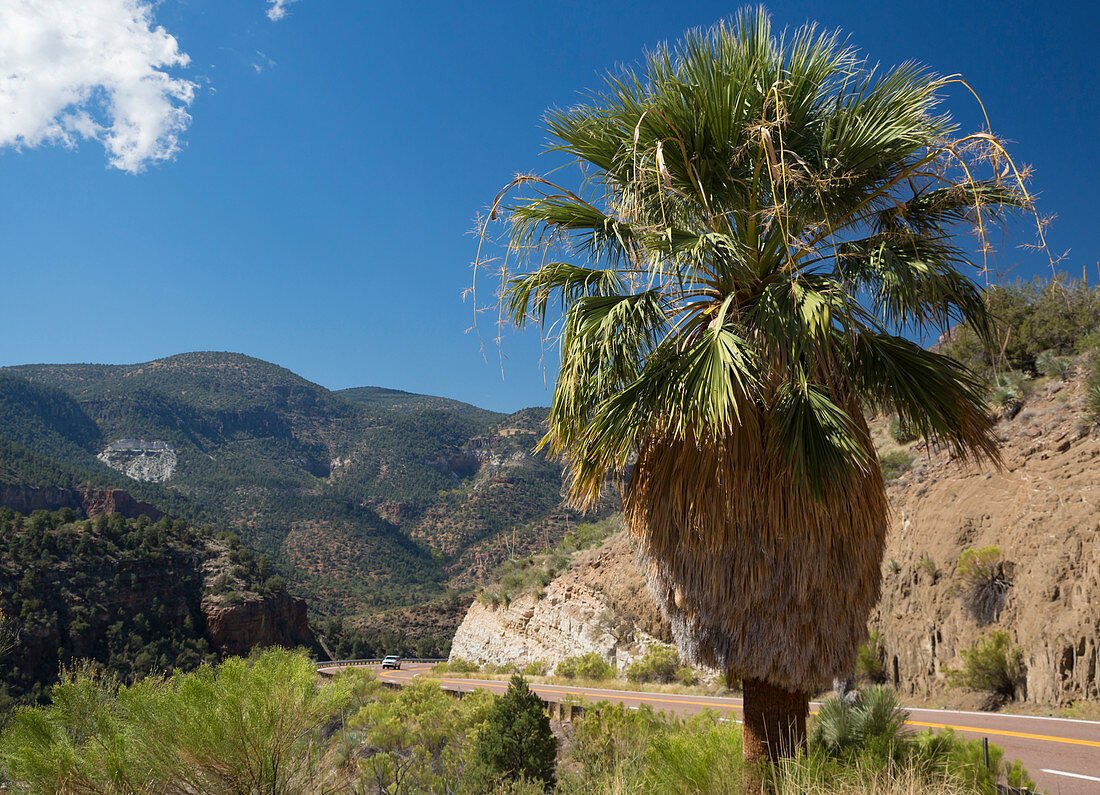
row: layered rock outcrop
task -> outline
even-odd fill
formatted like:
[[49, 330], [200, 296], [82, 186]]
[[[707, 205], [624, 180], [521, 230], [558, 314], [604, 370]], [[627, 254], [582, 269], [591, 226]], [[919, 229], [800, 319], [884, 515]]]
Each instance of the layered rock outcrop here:
[[102, 462], [132, 479], [140, 481], [163, 482], [170, 478], [177, 468], [177, 454], [173, 446], [168, 442], [131, 439], [123, 439], [110, 443], [97, 457]]
[[205, 597], [202, 606], [207, 628], [207, 635], [214, 649], [224, 655], [247, 655], [252, 648], [276, 645], [292, 648], [300, 646], [313, 649], [318, 643], [308, 623], [306, 601], [282, 593], [260, 595], [251, 595], [243, 601], [229, 603]]
[[595, 651], [621, 670], [654, 643], [671, 641], [671, 634], [648, 592], [625, 535], [619, 533], [598, 549], [580, 556], [571, 570], [553, 580], [542, 593], [526, 593], [503, 605], [494, 606], [474, 601], [458, 629], [452, 644], [451, 657], [485, 662], [525, 664], [540, 661], [553, 665], [567, 657]]

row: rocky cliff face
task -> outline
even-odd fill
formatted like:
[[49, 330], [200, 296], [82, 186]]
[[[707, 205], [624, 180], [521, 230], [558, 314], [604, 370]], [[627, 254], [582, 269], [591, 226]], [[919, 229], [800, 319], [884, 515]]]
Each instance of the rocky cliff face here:
[[208, 597], [204, 598], [202, 608], [206, 620], [207, 634], [213, 648], [223, 655], [247, 655], [252, 648], [276, 645], [288, 647], [304, 646], [311, 649], [318, 644], [307, 620], [307, 607], [304, 600], [279, 593], [277, 594], [251, 595], [243, 601], [229, 603]]
[[[963, 694], [946, 690], [945, 669], [962, 665], [960, 653], [985, 633], [1004, 629], [1023, 653], [1027, 682], [1019, 696], [1037, 704], [1056, 705], [1100, 697], [1100, 434], [1084, 417], [1084, 378], [1041, 383], [1023, 408], [998, 425], [1005, 468], [964, 466], [944, 453], [910, 445], [915, 464], [889, 485], [892, 514], [884, 561], [883, 595], [869, 625], [882, 636], [889, 679], [904, 693], [959, 699]], [[500, 663], [552, 660], [593, 650], [622, 665], [649, 636], [668, 637], [625, 540], [619, 537], [548, 585], [541, 600], [529, 595], [497, 609], [475, 602], [456, 634], [453, 655]], [[956, 571], [963, 551], [991, 545], [1003, 551], [998, 567], [1007, 585], [1000, 611], [980, 622], [966, 606], [965, 587]], [[874, 423], [880, 440], [890, 446], [884, 420]], [[621, 635], [608, 629], [623, 626]]]
[[93, 518], [101, 514], [120, 514], [127, 518], [136, 518], [143, 515], [154, 521], [166, 516], [163, 512], [150, 504], [136, 500], [125, 490], [83, 490], [54, 487], [39, 487], [20, 484], [0, 484], [0, 507], [7, 507], [18, 513], [28, 515], [36, 510], [55, 511], [66, 507], [76, 511], [83, 510], [86, 516]]
[[177, 454], [173, 446], [167, 442], [130, 439], [124, 439], [113, 442], [97, 455], [98, 459], [110, 467], [137, 481], [164, 482], [171, 478], [177, 467]]
[[671, 641], [671, 634], [649, 595], [624, 535], [619, 534], [598, 549], [582, 556], [569, 571], [553, 580], [541, 594], [529, 593], [512, 600], [508, 605], [495, 607], [474, 601], [457, 631], [452, 646], [451, 657], [489, 662], [525, 664], [538, 661], [554, 664], [567, 657], [594, 651], [622, 669], [654, 643]]
[[[1100, 436], [1083, 420], [1084, 382], [1051, 383], [997, 430], [1003, 441], [1004, 471], [964, 466], [935, 452], [891, 484], [893, 523], [886, 550], [883, 595], [870, 627], [883, 635], [888, 674], [903, 693], [930, 694], [943, 690], [945, 668], [960, 665], [959, 651], [990, 630], [1007, 630], [1024, 655], [1027, 700], [1045, 704], [1064, 704], [1080, 699], [1100, 699], [1097, 652], [1100, 641]], [[955, 573], [963, 551], [989, 545], [1003, 549], [1004, 605], [995, 619], [980, 623], [965, 607], [965, 585]]]

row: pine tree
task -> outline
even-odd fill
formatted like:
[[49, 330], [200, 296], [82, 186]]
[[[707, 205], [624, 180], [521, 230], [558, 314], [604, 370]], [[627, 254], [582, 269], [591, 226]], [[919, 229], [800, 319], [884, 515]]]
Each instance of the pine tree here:
[[532, 781], [541, 780], [550, 788], [554, 785], [557, 748], [557, 739], [551, 731], [548, 717], [541, 699], [530, 690], [525, 680], [517, 674], [513, 676], [506, 694], [498, 700], [478, 736], [476, 755], [494, 773], [513, 780], [522, 777]]

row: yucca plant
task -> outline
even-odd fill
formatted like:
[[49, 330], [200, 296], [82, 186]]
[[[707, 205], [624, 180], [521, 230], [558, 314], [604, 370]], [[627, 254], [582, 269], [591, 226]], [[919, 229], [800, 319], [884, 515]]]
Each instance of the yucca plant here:
[[[808, 696], [820, 683], [849, 674], [879, 589], [888, 502], [865, 417], [871, 411], [893, 411], [908, 429], [960, 457], [998, 458], [982, 385], [960, 364], [904, 337], [965, 323], [988, 342], [990, 324], [970, 259], [951, 237], [958, 227], [985, 232], [1010, 209], [1029, 207], [1029, 197], [997, 140], [986, 132], [962, 137], [939, 107], [939, 96], [951, 82], [911, 63], [879, 73], [834, 34], [808, 27], [777, 37], [765, 12], [751, 11], [648, 55], [642, 67], [613, 76], [580, 107], [548, 113], [553, 148], [576, 159], [584, 179], [575, 191], [534, 176], [520, 176], [496, 197], [482, 240], [490, 239], [493, 218], [506, 222], [501, 311], [518, 327], [533, 322], [558, 339], [561, 359], [543, 446], [565, 461], [572, 504], [592, 507], [611, 479], [622, 489], [625, 525], [638, 542], [648, 582], [688, 660], [724, 670], [731, 685], [741, 678], [745, 699], [745, 752], [751, 758], [787, 754], [804, 741]], [[993, 166], [990, 178], [978, 178], [978, 166]]]

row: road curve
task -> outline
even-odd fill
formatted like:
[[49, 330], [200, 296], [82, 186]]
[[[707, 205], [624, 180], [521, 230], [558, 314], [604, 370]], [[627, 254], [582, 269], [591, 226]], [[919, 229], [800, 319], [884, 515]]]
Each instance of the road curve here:
[[[910, 718], [908, 722], [915, 730], [951, 728], [970, 737], [987, 736], [990, 741], [1004, 748], [1007, 758], [1020, 758], [1040, 788], [1050, 795], [1100, 795], [1100, 722], [1017, 715], [909, 708]], [[713, 697], [589, 688], [531, 683], [532, 690], [549, 700], [559, 700], [565, 696], [573, 696], [588, 702], [607, 701], [633, 707], [649, 703], [655, 710], [690, 715], [708, 709], [739, 718], [742, 703], [740, 698]], [[507, 682], [459, 678], [435, 677], [447, 689], [461, 691], [480, 689], [502, 692], [507, 688]], [[399, 683], [430, 674], [431, 665], [406, 665], [402, 670], [379, 672], [383, 680]], [[342, 667], [338, 664], [320, 670], [334, 672]]]

